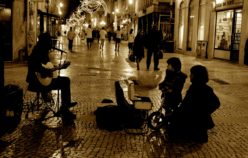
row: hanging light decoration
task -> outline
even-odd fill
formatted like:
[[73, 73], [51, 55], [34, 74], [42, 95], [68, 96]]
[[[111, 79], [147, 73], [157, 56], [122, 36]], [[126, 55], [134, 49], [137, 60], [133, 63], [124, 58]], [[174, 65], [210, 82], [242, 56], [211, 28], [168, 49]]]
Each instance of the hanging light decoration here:
[[107, 14], [107, 6], [104, 0], [84, 0], [82, 1], [81, 2], [81, 3], [79, 7], [79, 11], [80, 10], [87, 12], [91, 14], [95, 12], [100, 10], [102, 7], [106, 16]]
[[85, 20], [85, 12], [91, 14], [102, 9], [103, 9], [105, 15], [107, 15], [107, 6], [104, 0], [82, 0], [81, 3], [77, 9], [70, 17], [67, 21], [67, 24], [70, 26], [74, 26], [83, 24]]
[[67, 23], [69, 26], [73, 26], [82, 25], [80, 24], [84, 23], [85, 19], [85, 15], [81, 15], [81, 12], [77, 11], [73, 13], [67, 21]]

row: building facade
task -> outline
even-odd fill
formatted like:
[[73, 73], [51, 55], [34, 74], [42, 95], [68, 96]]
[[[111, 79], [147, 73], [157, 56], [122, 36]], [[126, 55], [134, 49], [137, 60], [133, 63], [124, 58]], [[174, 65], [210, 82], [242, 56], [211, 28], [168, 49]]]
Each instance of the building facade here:
[[221, 59], [241, 64], [247, 64], [248, 59], [245, 59], [248, 57], [247, 52], [245, 54], [245, 44], [248, 37], [248, 21], [243, 19], [246, 19], [248, 15], [247, 11], [248, 7], [248, 1], [244, 0], [177, 0], [176, 3], [175, 33], [175, 47], [177, 51], [186, 54], [210, 59], [214, 58]]
[[174, 41], [175, 17], [175, 4], [174, 0], [137, 0], [136, 2], [136, 6], [135, 11], [138, 18], [138, 30], [142, 30], [147, 34], [154, 24], [158, 25], [158, 29], [163, 33], [163, 42], [164, 44], [162, 45], [164, 50], [169, 52], [173, 52], [174, 50]]
[[[109, 0], [107, 4], [111, 6], [108, 12], [110, 17], [110, 14], [117, 9], [121, 10], [120, 16], [112, 16], [117, 17], [116, 21], [112, 17], [107, 20], [115, 23], [119, 25], [125, 17], [127, 22], [124, 26], [128, 29], [134, 28], [136, 33], [139, 30], [143, 30], [147, 33], [151, 28], [153, 24], [158, 24], [159, 28], [163, 33], [165, 42], [166, 50], [173, 52], [177, 52], [198, 57], [210, 59], [217, 58], [241, 64], [248, 64], [248, 50], [245, 51], [246, 42], [248, 37], [248, 20], [244, 20], [248, 18], [248, 0], [136, 0], [131, 4], [126, 0]], [[45, 1], [35, 0], [13, 0], [11, 1], [2, 1], [6, 3], [0, 4], [1, 43], [2, 51], [2, 58], [6, 61], [13, 61], [21, 58], [24, 52], [28, 55], [31, 51], [37, 40], [39, 33], [47, 30], [52, 31], [52, 35], [56, 33], [57, 28], [60, 23], [58, 22], [59, 16], [56, 12], [56, 3], [52, 4], [49, 0]]]

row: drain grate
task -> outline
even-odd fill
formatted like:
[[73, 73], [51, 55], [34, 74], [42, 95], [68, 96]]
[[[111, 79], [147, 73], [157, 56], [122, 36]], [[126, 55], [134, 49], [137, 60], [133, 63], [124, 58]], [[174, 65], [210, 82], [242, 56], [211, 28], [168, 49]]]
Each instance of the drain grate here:
[[225, 85], [229, 84], [229, 83], [223, 80], [219, 79], [210, 79], [213, 80], [215, 82], [216, 82], [220, 84]]

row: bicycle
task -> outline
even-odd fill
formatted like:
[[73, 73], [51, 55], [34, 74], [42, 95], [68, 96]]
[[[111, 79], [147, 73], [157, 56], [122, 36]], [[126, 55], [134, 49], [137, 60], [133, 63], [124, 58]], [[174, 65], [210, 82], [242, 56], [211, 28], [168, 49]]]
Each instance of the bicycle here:
[[162, 97], [161, 105], [160, 107], [157, 111], [153, 112], [148, 116], [147, 120], [147, 124], [150, 129], [154, 130], [158, 130], [169, 125], [170, 123], [170, 117], [176, 110], [177, 109], [182, 105], [180, 103], [176, 108], [176, 109], [171, 108], [165, 109], [166, 105], [165, 97], [163, 95]]

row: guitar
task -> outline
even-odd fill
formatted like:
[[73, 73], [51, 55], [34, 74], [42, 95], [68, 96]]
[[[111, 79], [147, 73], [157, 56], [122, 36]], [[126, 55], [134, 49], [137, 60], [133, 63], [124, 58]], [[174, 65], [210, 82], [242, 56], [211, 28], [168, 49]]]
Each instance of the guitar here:
[[64, 69], [66, 69], [70, 64], [70, 62], [68, 61], [63, 62], [65, 63], [58, 65], [60, 66], [55, 66], [50, 62], [45, 63], [47, 64], [42, 64], [42, 66], [46, 71], [48, 73], [42, 73], [42, 74], [39, 72], [35, 72], [37, 78], [40, 83], [44, 86], [49, 86], [51, 84], [53, 77], [54, 79], [53, 74], [53, 72], [57, 70]]

